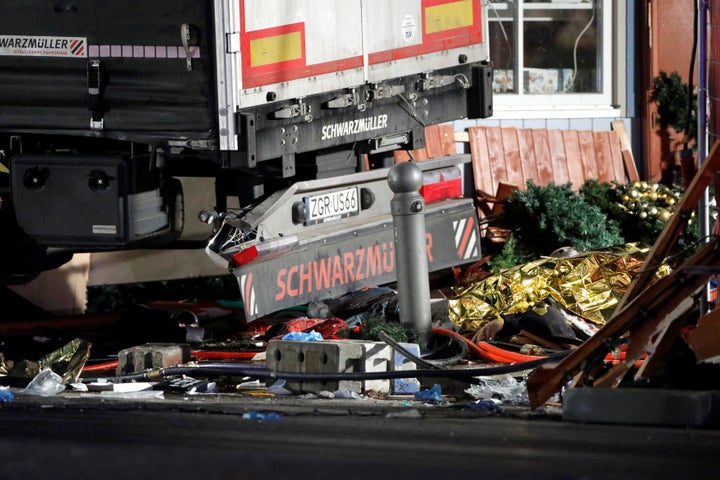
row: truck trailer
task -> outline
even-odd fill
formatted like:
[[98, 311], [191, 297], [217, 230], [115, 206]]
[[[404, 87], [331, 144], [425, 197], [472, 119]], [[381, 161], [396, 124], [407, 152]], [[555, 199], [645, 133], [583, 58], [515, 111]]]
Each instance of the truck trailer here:
[[[394, 280], [392, 222], [387, 175], [398, 151], [424, 148], [426, 127], [466, 118], [484, 118], [492, 115], [492, 74], [487, 37], [486, 6], [482, 0], [116, 0], [4, 0], [0, 44], [0, 275], [3, 284], [21, 284], [83, 252], [174, 247], [183, 244], [183, 227], [193, 217], [210, 225], [210, 232], [199, 248], [237, 277], [249, 320], [290, 305]], [[427, 205], [428, 253], [431, 271], [473, 261], [481, 253], [472, 197], [466, 194], [469, 166], [467, 154], [421, 161]], [[198, 177], [214, 180], [215, 204], [191, 213], [179, 178]]]

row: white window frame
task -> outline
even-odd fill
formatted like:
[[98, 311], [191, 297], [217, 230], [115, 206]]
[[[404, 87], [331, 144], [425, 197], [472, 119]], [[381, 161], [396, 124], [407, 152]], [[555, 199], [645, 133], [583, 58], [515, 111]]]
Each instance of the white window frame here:
[[[613, 105], [614, 74], [613, 69], [614, 46], [613, 41], [613, 0], [594, 0], [597, 4], [598, 21], [602, 29], [600, 37], [601, 77], [602, 93], [529, 94], [524, 92], [523, 75], [514, 80], [515, 93], [493, 93], [493, 118], [501, 119], [506, 118], [559, 118], [616, 117], [620, 115], [620, 109]], [[551, 3], [539, 3], [529, 4], [525, 8], [542, 9], [553, 9], [576, 6], [578, 2], [564, 1]], [[517, 51], [513, 66], [514, 72], [522, 72], [523, 56], [523, 48], [516, 48]], [[524, 45], [524, 36], [523, 29], [519, 27], [518, 31], [507, 33], [515, 36], [515, 45], [519, 46]], [[524, 9], [518, 7], [515, 12], [514, 24], [517, 28], [524, 20]], [[494, 5], [509, 7], [507, 3], [489, 2], [488, 22], [492, 22], [493, 18], [497, 18], [492, 10]], [[525, 4], [525, 0], [514, 0], [514, 2]]]

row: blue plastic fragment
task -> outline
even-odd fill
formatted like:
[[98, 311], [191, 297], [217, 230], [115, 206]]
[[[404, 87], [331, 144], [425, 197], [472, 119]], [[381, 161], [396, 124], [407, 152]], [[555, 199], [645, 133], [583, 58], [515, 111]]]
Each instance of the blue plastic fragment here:
[[11, 401], [15, 398], [13, 394], [7, 389], [0, 389], [0, 403], [3, 403]]
[[286, 334], [281, 338], [282, 340], [301, 341], [319, 341], [323, 340], [322, 335], [318, 332], [314, 330], [308, 332], [290, 332]]
[[433, 388], [423, 390], [416, 392], [414, 396], [415, 400], [426, 401], [441, 401], [442, 399], [441, 386], [438, 384], [434, 384]]
[[494, 399], [482, 399], [468, 404], [472, 409], [481, 412], [492, 413], [500, 411], [500, 402]]
[[274, 412], [270, 412], [266, 413], [262, 412], [253, 411], [247, 412], [243, 414], [243, 419], [252, 420], [275, 421], [283, 419], [282, 415]]

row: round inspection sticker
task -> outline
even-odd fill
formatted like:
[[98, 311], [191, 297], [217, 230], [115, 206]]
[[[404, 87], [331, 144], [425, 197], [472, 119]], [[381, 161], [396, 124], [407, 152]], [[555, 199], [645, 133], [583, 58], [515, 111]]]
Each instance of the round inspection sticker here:
[[413, 43], [415, 40], [415, 35], [416, 25], [415, 20], [412, 14], [406, 14], [403, 19], [402, 26], [402, 34], [403, 38], [406, 43]]

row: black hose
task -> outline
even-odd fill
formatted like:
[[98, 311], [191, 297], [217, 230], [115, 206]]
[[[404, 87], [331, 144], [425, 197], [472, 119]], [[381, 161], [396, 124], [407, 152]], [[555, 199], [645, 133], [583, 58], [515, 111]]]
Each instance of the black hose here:
[[397, 371], [321, 373], [285, 372], [274, 371], [264, 367], [233, 363], [207, 363], [194, 366], [181, 366], [158, 369], [139, 374], [112, 377], [86, 378], [81, 380], [86, 383], [104, 379], [111, 382], [152, 381], [166, 377], [183, 375], [209, 377], [227, 376], [275, 379], [282, 379], [294, 381], [328, 381], [389, 379], [406, 378], [441, 377], [464, 380], [470, 383], [479, 383], [474, 377], [500, 375], [515, 373], [536, 368], [544, 364], [558, 361], [567, 355], [570, 350], [550, 356], [531, 361], [499, 366], [462, 369], [445, 369], [437, 368]]
[[450, 357], [439, 359], [431, 359], [425, 356], [425, 360], [437, 366], [442, 367], [454, 365], [467, 356], [469, 352], [469, 347], [462, 338], [452, 335], [444, 335], [436, 333], [434, 334], [438, 336], [444, 336], [448, 338], [450, 342], [459, 348], [459, 352], [457, 354]]

